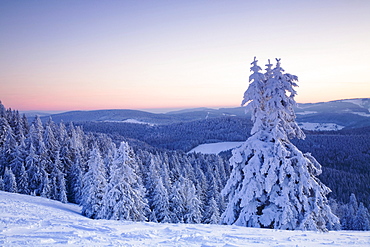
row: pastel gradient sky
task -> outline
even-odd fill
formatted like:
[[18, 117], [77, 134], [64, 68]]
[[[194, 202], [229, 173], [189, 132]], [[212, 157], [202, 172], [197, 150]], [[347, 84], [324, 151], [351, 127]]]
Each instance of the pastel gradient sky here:
[[239, 106], [244, 92], [248, 86], [249, 68], [254, 56], [260, 61], [259, 65], [264, 68], [268, 58], [282, 58], [282, 67], [289, 73], [297, 75], [299, 79], [297, 102], [315, 102], [341, 99], [370, 97], [370, 0], [252, 1], [218, 1], [161, 1], [52, 1], [10, 1], [0, 0], [0, 99], [6, 107], [21, 110], [77, 110], [100, 109], [131, 109]]

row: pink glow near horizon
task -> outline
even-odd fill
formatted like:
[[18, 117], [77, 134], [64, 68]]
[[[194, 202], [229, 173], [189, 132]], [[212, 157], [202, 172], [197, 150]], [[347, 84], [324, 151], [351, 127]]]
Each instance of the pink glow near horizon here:
[[363, 30], [370, 30], [370, 1], [286, 1], [279, 5], [272, 1], [234, 1], [230, 3], [224, 1], [200, 2], [196, 1], [176, 2], [159, 0], [139, 2], [107, 2], [96, 1], [84, 2], [66, 1], [60, 2], [48, 1], [28, 2], [6, 1], [0, 2], [0, 34], [0, 99], [5, 106], [20, 110], [62, 110], [183, 108], [204, 107], [239, 107], [244, 92], [248, 86], [249, 68], [254, 56], [259, 60], [259, 64], [263, 69], [268, 59], [282, 58], [282, 66], [286, 71], [299, 77], [297, 102], [310, 103], [353, 98], [370, 98], [370, 80], [368, 74], [370, 67], [370, 33]]

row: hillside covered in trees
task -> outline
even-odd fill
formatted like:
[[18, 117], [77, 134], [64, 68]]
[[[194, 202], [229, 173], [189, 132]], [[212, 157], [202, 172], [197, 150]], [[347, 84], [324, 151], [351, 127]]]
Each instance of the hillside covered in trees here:
[[80, 204], [84, 215], [96, 219], [106, 219], [182, 223], [218, 223], [220, 215], [225, 206], [224, 201], [219, 192], [224, 186], [229, 175], [228, 163], [216, 155], [188, 154], [181, 151], [157, 150], [152, 148], [150, 152], [137, 146], [133, 149], [125, 142], [120, 142], [117, 146], [108, 135], [83, 131], [81, 127], [62, 123], [56, 124], [50, 119], [44, 126], [37, 116], [29, 126], [27, 119], [17, 112], [0, 105], [0, 189], [9, 192], [45, 197], [63, 202], [71, 202]]
[[[107, 188], [114, 188], [113, 183], [119, 175], [112, 173], [122, 156], [118, 155], [122, 140], [129, 144], [125, 150], [133, 157], [133, 163], [125, 169], [134, 171], [140, 182], [135, 189], [141, 188], [142, 219], [160, 222], [214, 223], [218, 221], [226, 202], [219, 194], [231, 172], [228, 162], [229, 154], [225, 152], [222, 156], [184, 153], [199, 144], [223, 141], [242, 141], [247, 138], [251, 124], [249, 120], [235, 117], [226, 117], [167, 125], [156, 126], [128, 123], [104, 123], [88, 122], [77, 125], [70, 123], [55, 124], [51, 119], [43, 125], [37, 116], [29, 125], [28, 119], [12, 109], [6, 109], [1, 103], [0, 122], [0, 189], [8, 191], [41, 196], [65, 202], [83, 203], [84, 177], [91, 176], [88, 172], [95, 167], [104, 170], [101, 195], [101, 200], [109, 205]], [[367, 128], [329, 132], [306, 132], [306, 140], [293, 141], [301, 151], [310, 152], [323, 165], [323, 173], [319, 178], [334, 191], [328, 196], [338, 216], [354, 219], [357, 212], [367, 212], [369, 196], [369, 132]], [[343, 229], [352, 229], [353, 224], [348, 223]], [[101, 207], [102, 212], [114, 210]], [[96, 217], [104, 217], [101, 212]], [[109, 213], [110, 219], [115, 214]], [[178, 219], [173, 215], [181, 215]]]
[[[370, 172], [369, 168], [370, 162], [370, 127], [363, 128], [351, 129], [336, 131], [305, 131], [307, 137], [303, 140], [292, 139], [292, 141], [298, 148], [304, 152], [310, 152], [319, 162], [323, 167], [323, 172], [319, 177], [333, 192], [328, 196], [338, 200], [339, 202], [348, 203], [351, 192], [355, 194], [357, 198], [367, 206], [370, 206]], [[142, 141], [138, 145], [144, 146], [143, 142], [159, 149], [180, 150], [186, 152], [201, 144], [228, 141], [244, 141], [248, 137], [252, 125], [249, 119], [236, 117], [220, 117], [222, 118], [202, 120], [190, 122], [156, 126], [152, 126], [140, 124], [126, 123], [85, 122], [78, 125], [83, 126], [84, 130], [109, 134], [110, 137], [118, 143], [124, 137]], [[230, 153], [225, 153], [226, 160], [230, 157]], [[136, 142], [132, 140], [133, 146]]]

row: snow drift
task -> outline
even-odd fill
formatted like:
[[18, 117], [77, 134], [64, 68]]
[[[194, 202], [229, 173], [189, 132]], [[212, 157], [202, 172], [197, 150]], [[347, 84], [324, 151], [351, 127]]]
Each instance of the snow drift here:
[[79, 206], [72, 204], [65, 204], [45, 198], [4, 192], [0, 190], [0, 246], [66, 246], [151, 246], [226, 246], [307, 246], [370, 246], [370, 236], [368, 232], [342, 231], [324, 233], [305, 231], [287, 231], [219, 225], [187, 224], [147, 223], [148, 222], [137, 223], [126, 221], [98, 220], [92, 220], [81, 215]]

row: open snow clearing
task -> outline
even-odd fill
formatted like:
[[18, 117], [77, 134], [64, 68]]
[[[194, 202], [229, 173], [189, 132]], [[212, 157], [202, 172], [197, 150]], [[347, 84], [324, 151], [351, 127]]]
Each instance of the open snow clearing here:
[[324, 233], [308, 231], [287, 231], [220, 225], [190, 224], [175, 224], [121, 221], [101, 220], [92, 220], [81, 215], [79, 206], [72, 204], [67, 204], [40, 197], [8, 193], [0, 190], [0, 246], [112, 246], [204, 246], [226, 246], [230, 247], [235, 246], [364, 246], [370, 246], [370, 236], [368, 232], [350, 231], [338, 231]]

